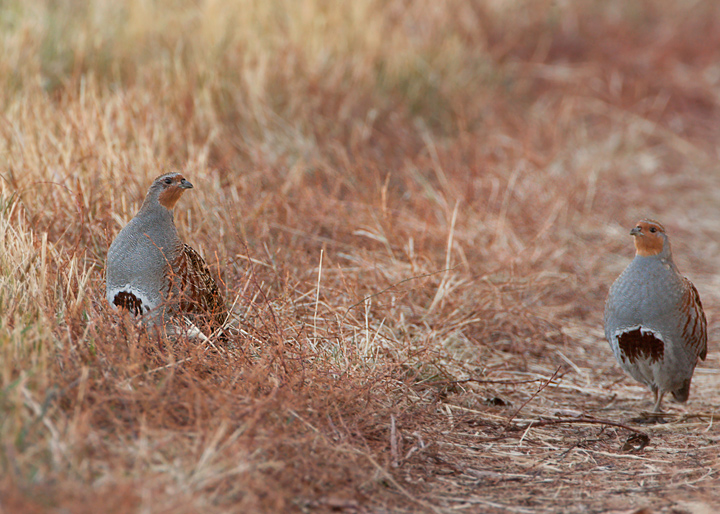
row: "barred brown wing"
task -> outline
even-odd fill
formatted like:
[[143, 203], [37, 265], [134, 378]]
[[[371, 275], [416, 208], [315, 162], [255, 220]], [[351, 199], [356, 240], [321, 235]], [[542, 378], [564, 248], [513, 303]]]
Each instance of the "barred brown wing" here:
[[215, 281], [212, 276], [208, 267], [203, 258], [189, 245], [183, 244], [182, 250], [173, 264], [173, 271], [179, 279], [181, 292], [180, 310], [187, 313], [192, 313], [209, 316], [217, 324], [222, 326], [227, 317], [227, 311], [224, 304], [224, 300]]
[[683, 338], [686, 345], [694, 350], [695, 354], [704, 360], [707, 354], [707, 321], [697, 289], [687, 278], [683, 277], [686, 288], [684, 301], [681, 307], [686, 319], [683, 328]]

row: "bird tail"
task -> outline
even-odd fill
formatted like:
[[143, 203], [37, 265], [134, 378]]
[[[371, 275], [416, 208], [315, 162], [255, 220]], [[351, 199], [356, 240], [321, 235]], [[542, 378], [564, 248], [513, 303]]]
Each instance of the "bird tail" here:
[[677, 389], [671, 392], [675, 400], [680, 403], [683, 403], [687, 401], [689, 396], [691, 381], [690, 379], [687, 379], [680, 388]]

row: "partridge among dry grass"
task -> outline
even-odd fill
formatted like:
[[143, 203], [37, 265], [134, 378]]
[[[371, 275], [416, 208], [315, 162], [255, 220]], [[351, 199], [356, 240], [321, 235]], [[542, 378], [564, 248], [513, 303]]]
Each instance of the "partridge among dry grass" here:
[[184, 192], [194, 186], [179, 173], [167, 173], [154, 180], [138, 213], [119, 233], [109, 248], [106, 268], [106, 296], [110, 303], [128, 310], [136, 315], [144, 315], [148, 326], [166, 322], [173, 316], [179, 314], [186, 316], [195, 324], [208, 326], [214, 331], [221, 327], [228, 316], [222, 296], [203, 258], [192, 248], [180, 240], [173, 219], [173, 209]]
[[697, 290], [691, 282], [680, 274], [672, 259], [670, 244], [664, 228], [659, 222], [646, 219], [637, 223], [630, 233], [634, 237], [636, 256], [612, 286], [606, 302], [604, 320], [605, 334], [622, 369], [631, 376], [651, 389], [655, 398], [654, 412], [661, 412], [661, 404], [664, 394], [670, 390], [677, 401], [684, 402], [688, 399], [691, 381], [698, 358], [705, 360], [707, 349], [707, 322]]

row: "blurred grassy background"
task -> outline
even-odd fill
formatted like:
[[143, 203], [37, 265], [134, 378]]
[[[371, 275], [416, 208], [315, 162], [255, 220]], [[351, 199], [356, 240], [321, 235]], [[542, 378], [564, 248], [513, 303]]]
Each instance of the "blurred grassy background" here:
[[[0, 3], [0, 464], [0, 508], [13, 512], [129, 512], [298, 511], [367, 508], [414, 511], [444, 508], [433, 495], [444, 466], [426, 462], [425, 449], [412, 452], [399, 466], [388, 435], [392, 423], [406, 449], [419, 437], [440, 442], [452, 431], [438, 402], [496, 412], [481, 399], [502, 393], [521, 406], [536, 386], [499, 392], [491, 386], [433, 387], [423, 384], [512, 371], [549, 375], [570, 356], [576, 366], [568, 379], [598, 385], [598, 390], [577, 400], [591, 412], [622, 376], [601, 337], [601, 311], [607, 288], [633, 255], [627, 230], [641, 215], [659, 218], [669, 229], [680, 267], [698, 286], [710, 319], [712, 339], [717, 335], [718, 173], [720, 7], [715, 1], [387, 1], [257, 0], [213, 1], [6, 0]], [[245, 334], [236, 349], [218, 355], [192, 341], [154, 341], [119, 321], [104, 302], [103, 262], [110, 240], [136, 212], [153, 177], [179, 168], [196, 186], [179, 204], [174, 217], [185, 240], [203, 253], [219, 279]], [[698, 385], [692, 397], [716, 410], [712, 388]], [[551, 509], [577, 499], [572, 487], [548, 501]], [[536, 486], [530, 479], [514, 492], [520, 495]]]

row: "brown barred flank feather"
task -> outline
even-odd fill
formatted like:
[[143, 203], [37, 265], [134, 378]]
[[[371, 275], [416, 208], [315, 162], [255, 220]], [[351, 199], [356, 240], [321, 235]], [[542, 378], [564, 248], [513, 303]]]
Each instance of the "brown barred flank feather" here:
[[209, 318], [217, 328], [222, 327], [227, 318], [227, 311], [218, 287], [204, 259], [189, 245], [183, 244], [182, 250], [172, 264], [174, 274], [179, 278], [181, 291], [180, 310], [184, 313], [192, 313]]
[[683, 277], [684, 282], [686, 286], [686, 290], [682, 307], [682, 312], [687, 316], [687, 320], [683, 328], [683, 334], [686, 345], [695, 349], [697, 354], [701, 360], [705, 360], [707, 353], [707, 321], [697, 289], [687, 278]]

